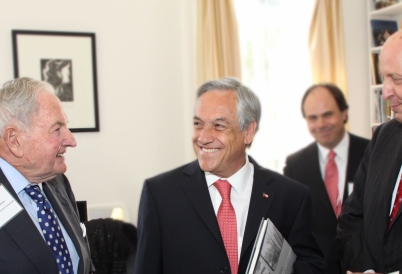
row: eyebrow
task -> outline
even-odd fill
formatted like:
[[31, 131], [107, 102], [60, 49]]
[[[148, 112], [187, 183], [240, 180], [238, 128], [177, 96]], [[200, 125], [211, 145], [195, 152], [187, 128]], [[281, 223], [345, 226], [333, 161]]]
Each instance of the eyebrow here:
[[326, 115], [334, 113], [334, 111], [328, 111], [318, 115], [316, 114], [308, 115], [305, 117], [309, 118], [312, 118]]
[[52, 127], [57, 125], [61, 126], [68, 125], [65, 123], [60, 121], [56, 121], [52, 126]]

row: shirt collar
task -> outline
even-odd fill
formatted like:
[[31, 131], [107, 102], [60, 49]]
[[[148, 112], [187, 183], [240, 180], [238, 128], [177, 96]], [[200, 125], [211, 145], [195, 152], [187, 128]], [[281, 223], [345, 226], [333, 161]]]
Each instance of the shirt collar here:
[[250, 163], [247, 155], [245, 156], [246, 160], [245, 165], [239, 170], [229, 178], [225, 178], [219, 177], [209, 172], [205, 172], [205, 176], [207, 183], [208, 187], [212, 186], [216, 181], [220, 179], [227, 180], [231, 185], [236, 192], [240, 195], [242, 194], [247, 184], [248, 179], [252, 170], [251, 167], [251, 163]]
[[[28, 184], [31, 184], [20, 172], [7, 162], [4, 159], [0, 158], [0, 167], [6, 177], [16, 193], [18, 193], [22, 191]], [[42, 188], [41, 184], [38, 184], [40, 188]]]
[[[338, 158], [343, 161], [347, 161], [348, 155], [348, 151], [350, 139], [350, 137], [349, 135], [346, 131], [342, 139], [338, 145], [333, 149], [336, 154], [336, 157], [340, 157]], [[319, 151], [319, 153], [322, 159], [326, 160], [329, 152], [330, 152], [330, 149], [324, 147], [318, 143], [317, 143]]]

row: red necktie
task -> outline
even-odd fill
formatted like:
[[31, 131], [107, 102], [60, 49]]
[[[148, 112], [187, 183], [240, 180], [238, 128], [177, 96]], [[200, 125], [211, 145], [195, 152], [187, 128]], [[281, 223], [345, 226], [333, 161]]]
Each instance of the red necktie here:
[[338, 203], [338, 198], [339, 194], [338, 187], [338, 170], [334, 159], [335, 159], [336, 154], [332, 149], [328, 154], [328, 158], [325, 169], [325, 176], [324, 181], [328, 195], [330, 199], [334, 212], [337, 218], [338, 218], [338, 216], [341, 211], [341, 203]]
[[237, 234], [237, 230], [236, 217], [234, 209], [231, 203], [230, 198], [231, 186], [228, 181], [224, 180], [219, 180], [214, 183], [222, 198], [222, 201], [218, 210], [217, 217], [218, 222], [223, 240], [226, 251], [229, 259], [231, 271], [232, 274], [238, 274], [238, 253]]
[[402, 202], [402, 179], [401, 177], [400, 182], [397, 191], [394, 203], [390, 217], [388, 225], [388, 229], [389, 228], [394, 220], [395, 217]]

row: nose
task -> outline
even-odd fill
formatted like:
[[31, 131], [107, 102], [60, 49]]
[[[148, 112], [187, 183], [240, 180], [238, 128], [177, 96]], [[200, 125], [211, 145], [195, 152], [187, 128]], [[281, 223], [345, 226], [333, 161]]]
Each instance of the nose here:
[[75, 147], [77, 144], [75, 139], [73, 135], [69, 129], [66, 129], [66, 135], [62, 142], [62, 146], [67, 147]]
[[326, 117], [321, 117], [321, 116], [317, 118], [317, 127], [320, 128], [324, 127], [326, 123], [325, 118]]
[[214, 138], [212, 133], [212, 129], [205, 127], [204, 128], [198, 131], [197, 141], [201, 143], [202, 144], [207, 144], [213, 142]]

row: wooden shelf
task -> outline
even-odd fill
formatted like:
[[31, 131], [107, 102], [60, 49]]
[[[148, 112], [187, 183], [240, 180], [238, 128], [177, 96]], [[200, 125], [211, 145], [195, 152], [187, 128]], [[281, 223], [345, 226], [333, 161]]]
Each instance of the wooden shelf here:
[[381, 52], [382, 48], [382, 46], [377, 46], [379, 47], [371, 47], [370, 50], [371, 53], [376, 53]]
[[372, 85], [369, 87], [373, 90], [378, 89], [383, 87], [383, 85], [381, 84], [377, 84], [379, 85]]

